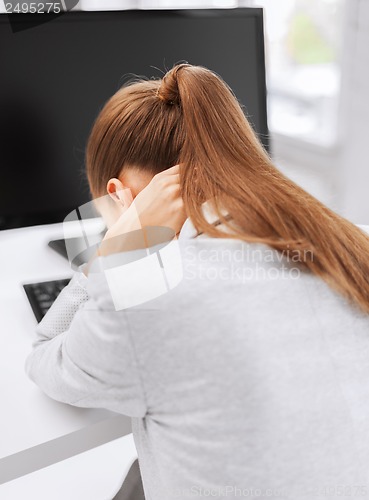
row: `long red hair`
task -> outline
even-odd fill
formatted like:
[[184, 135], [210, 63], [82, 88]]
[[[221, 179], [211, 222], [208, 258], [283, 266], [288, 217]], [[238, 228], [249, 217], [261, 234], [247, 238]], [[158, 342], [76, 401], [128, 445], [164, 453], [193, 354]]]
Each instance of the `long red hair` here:
[[[265, 244], [282, 252], [293, 253], [293, 257], [363, 310], [369, 313], [369, 237], [352, 223], [335, 213], [282, 174], [274, 165], [255, 134], [232, 91], [220, 77], [204, 67], [182, 64], [174, 66], [161, 80], [141, 80], [124, 86], [107, 102], [94, 123], [86, 149], [86, 168], [92, 197], [105, 196], [108, 179], [119, 176], [125, 168], [134, 166], [153, 175], [181, 162], [181, 188], [186, 211], [197, 230], [213, 237], [229, 237]], [[224, 233], [205, 219], [201, 206], [205, 200], [210, 201], [221, 222], [232, 228], [232, 233]], [[223, 215], [224, 209], [229, 215], [233, 222]], [[305, 258], [308, 251], [311, 258]]]

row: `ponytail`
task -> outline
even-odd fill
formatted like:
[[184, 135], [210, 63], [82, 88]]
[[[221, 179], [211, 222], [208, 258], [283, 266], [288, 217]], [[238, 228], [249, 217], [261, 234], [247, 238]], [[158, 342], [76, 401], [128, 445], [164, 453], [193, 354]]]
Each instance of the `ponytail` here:
[[[369, 237], [352, 223], [336, 214], [281, 173], [273, 164], [257, 137], [232, 91], [216, 74], [203, 67], [181, 64], [173, 67], [161, 80], [142, 81], [123, 88], [109, 101], [96, 122], [87, 147], [86, 164], [91, 186], [102, 186], [110, 177], [117, 176], [126, 166], [133, 165], [156, 174], [178, 162], [184, 165], [180, 172], [182, 193], [185, 208], [197, 231], [216, 237], [236, 238], [249, 242], [265, 244], [281, 252], [293, 253], [294, 260], [299, 262], [364, 311], [369, 313]], [[206, 220], [201, 205], [208, 200], [218, 217], [231, 231], [223, 232]], [[105, 154], [110, 154], [110, 168], [105, 168], [103, 159]]]

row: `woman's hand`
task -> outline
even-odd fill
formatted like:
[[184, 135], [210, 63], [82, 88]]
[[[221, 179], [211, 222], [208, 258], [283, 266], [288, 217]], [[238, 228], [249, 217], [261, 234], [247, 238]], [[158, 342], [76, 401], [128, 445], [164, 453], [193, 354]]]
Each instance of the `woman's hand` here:
[[[186, 218], [182, 199], [180, 195], [179, 172], [179, 164], [155, 175], [150, 182], [135, 198], [129, 207], [109, 229], [106, 234], [100, 246], [99, 255], [106, 255], [126, 250], [124, 246], [128, 244], [127, 250], [131, 250], [136, 246], [142, 248], [143, 235], [144, 231], [138, 231], [148, 226], [170, 228], [174, 234], [178, 234]], [[134, 234], [136, 230], [136, 239], [121, 237], [129, 233]]]

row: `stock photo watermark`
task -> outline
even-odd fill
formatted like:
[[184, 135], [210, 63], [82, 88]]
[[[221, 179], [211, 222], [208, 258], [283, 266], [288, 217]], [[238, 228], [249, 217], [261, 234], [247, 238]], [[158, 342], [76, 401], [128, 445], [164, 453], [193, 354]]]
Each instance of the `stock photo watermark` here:
[[302, 271], [301, 265], [314, 261], [314, 254], [312, 250], [305, 250], [291, 249], [287, 246], [285, 250], [277, 251], [267, 247], [255, 248], [251, 245], [240, 243], [237, 248], [230, 249], [218, 248], [200, 249], [195, 245], [188, 245], [185, 249], [184, 255], [185, 263], [185, 273], [186, 279], [228, 280], [236, 280], [246, 283], [254, 280], [299, 279]]
[[[70, 11], [78, 5], [79, 0], [60, 0], [51, 2], [45, 1], [35, 1], [29, 0], [25, 1], [5, 0], [0, 0], [1, 10], [7, 14], [10, 26], [13, 32], [14, 33], [39, 26], [56, 18]], [[21, 14], [33, 14], [37, 16], [24, 18]]]
[[112, 234], [103, 230], [117, 222], [124, 213], [113, 213], [114, 206], [109, 195], [105, 195], [79, 207], [66, 217], [63, 224], [68, 259], [72, 268], [76, 270], [87, 261], [95, 259], [90, 269], [92, 273], [96, 272], [104, 275], [116, 311], [143, 304], [149, 301], [167, 293], [178, 285], [183, 280], [183, 271], [181, 253], [175, 233], [171, 228], [161, 227], [141, 227], [139, 215], [136, 211], [134, 204], [129, 205], [130, 219], [137, 222], [136, 227], [125, 232], [124, 222], [119, 229], [115, 228]]
[[247, 498], [252, 499], [285, 498], [306, 497], [306, 500], [316, 497], [333, 498], [348, 498], [360, 498], [367, 497], [369, 493], [369, 485], [365, 484], [331, 484], [326, 485], [310, 486], [298, 488], [296, 487], [286, 488], [241, 487], [234, 485], [229, 485], [213, 487], [205, 487], [194, 485], [187, 488], [177, 488], [170, 491], [170, 498]]
[[[200, 240], [186, 239], [179, 241], [175, 233], [171, 228], [161, 227], [141, 227], [140, 218], [131, 197], [125, 196], [132, 201], [118, 214], [117, 207], [108, 194], [78, 207], [64, 219], [64, 236], [68, 258], [72, 268], [77, 271], [83, 264], [95, 259], [90, 268], [91, 273], [98, 272], [104, 275], [115, 309], [120, 310], [146, 303], [169, 292], [185, 280], [227, 281], [231, 280], [246, 284], [254, 280], [296, 280], [300, 278], [303, 264], [314, 261], [314, 253], [310, 250], [301, 250], [287, 246], [283, 251], [277, 251], [265, 245], [255, 245], [233, 240], [231, 246], [224, 244], [224, 239], [213, 238], [205, 244]], [[129, 228], [124, 226], [124, 212], [130, 210], [130, 221]], [[132, 227], [132, 220], [137, 221]], [[106, 230], [113, 225], [113, 230]]]

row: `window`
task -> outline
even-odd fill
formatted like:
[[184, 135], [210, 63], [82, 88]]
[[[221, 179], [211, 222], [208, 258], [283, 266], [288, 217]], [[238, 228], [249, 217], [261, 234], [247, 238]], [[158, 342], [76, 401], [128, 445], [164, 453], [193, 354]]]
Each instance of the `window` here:
[[338, 101], [340, 89], [340, 47], [342, 36], [342, 20], [344, 0], [254, 0], [247, 5], [264, 7], [267, 80], [269, 124], [271, 132], [327, 147], [335, 145], [337, 137], [337, 123]]

